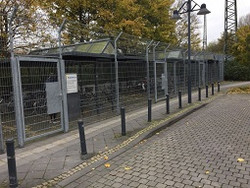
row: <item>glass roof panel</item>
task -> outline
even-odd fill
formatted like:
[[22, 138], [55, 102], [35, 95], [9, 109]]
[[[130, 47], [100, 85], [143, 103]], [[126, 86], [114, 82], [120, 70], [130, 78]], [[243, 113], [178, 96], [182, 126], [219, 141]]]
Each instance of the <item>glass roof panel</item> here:
[[112, 43], [108, 42], [110, 43], [108, 44], [103, 52], [103, 53], [108, 54], [114, 54], [115, 52], [114, 45], [113, 47]]
[[88, 52], [88, 50], [92, 44], [90, 43], [86, 43], [88, 44], [81, 44], [77, 46], [76, 47], [74, 51], [81, 52], [86, 52], [84, 53]]
[[174, 50], [176, 51], [171, 51], [167, 52], [167, 58], [173, 58], [178, 59], [182, 58], [182, 54], [181, 50]]
[[77, 47], [75, 46], [67, 46], [63, 47], [63, 52], [70, 52], [75, 51], [73, 50]]
[[88, 53], [103, 53], [103, 51], [108, 42], [109, 41], [104, 41], [100, 42], [97, 42], [92, 44], [92, 45], [88, 51]]

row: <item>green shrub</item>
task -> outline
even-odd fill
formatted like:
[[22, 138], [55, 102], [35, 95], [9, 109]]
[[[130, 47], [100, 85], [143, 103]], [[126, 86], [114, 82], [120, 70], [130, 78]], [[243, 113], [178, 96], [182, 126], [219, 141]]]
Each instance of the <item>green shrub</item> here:
[[245, 65], [240, 64], [234, 61], [230, 62], [229, 61], [226, 65], [225, 63], [225, 80], [242, 81], [249, 81], [250, 79], [250, 67], [249, 67]]

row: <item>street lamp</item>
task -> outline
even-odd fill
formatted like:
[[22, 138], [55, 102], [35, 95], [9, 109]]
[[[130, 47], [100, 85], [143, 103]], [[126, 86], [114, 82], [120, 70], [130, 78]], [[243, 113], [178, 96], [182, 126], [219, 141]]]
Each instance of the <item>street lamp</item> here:
[[[191, 26], [190, 13], [196, 11], [200, 11], [196, 14], [199, 15], [205, 15], [210, 13], [210, 11], [206, 8], [206, 4], [199, 5], [195, 2], [192, 0], [188, 0], [178, 9], [180, 10], [174, 10], [172, 18], [175, 19], [181, 19], [181, 14], [188, 13], [188, 103], [192, 103], [191, 85]], [[193, 1], [194, 5], [192, 7], [192, 3]], [[186, 9], [185, 7], [186, 4]]]

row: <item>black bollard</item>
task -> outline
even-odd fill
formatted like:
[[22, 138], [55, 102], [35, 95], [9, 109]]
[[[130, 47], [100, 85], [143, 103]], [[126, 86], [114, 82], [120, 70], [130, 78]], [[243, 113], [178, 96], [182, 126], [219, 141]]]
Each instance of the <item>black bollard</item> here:
[[125, 112], [125, 108], [123, 107], [122, 106], [120, 110], [121, 112], [121, 124], [122, 136], [125, 136], [126, 134], [126, 125]]
[[148, 122], [151, 122], [152, 120], [152, 99], [148, 99]]
[[220, 92], [220, 82], [218, 82], [218, 92]]
[[212, 83], [212, 95], [214, 95], [214, 83]]
[[206, 98], [208, 98], [208, 85], [206, 85]]
[[8, 163], [9, 180], [9, 186], [10, 188], [14, 188], [18, 187], [17, 173], [16, 166], [15, 153], [14, 144], [14, 140], [12, 139], [10, 139], [6, 141], [6, 147]]
[[181, 110], [182, 106], [182, 95], [181, 91], [178, 92], [179, 103], [179, 107]]
[[85, 134], [83, 122], [84, 121], [80, 120], [78, 122], [79, 135], [81, 148], [81, 155], [86, 155], [87, 153], [86, 142], [85, 138]]
[[166, 94], [166, 114], [169, 114], [170, 112], [170, 106], [169, 99], [170, 101], [169, 97], [169, 94]]
[[199, 86], [198, 91], [198, 100], [201, 101], [201, 88]]

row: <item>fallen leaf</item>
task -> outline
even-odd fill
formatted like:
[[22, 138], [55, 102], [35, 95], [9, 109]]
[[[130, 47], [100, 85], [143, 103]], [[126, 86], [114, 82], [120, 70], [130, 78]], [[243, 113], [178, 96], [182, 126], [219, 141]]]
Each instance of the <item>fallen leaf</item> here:
[[239, 158], [238, 157], [237, 162], [244, 162], [244, 159], [243, 158]]
[[108, 160], [108, 156], [104, 156], [104, 159], [107, 160]]
[[92, 168], [92, 170], [95, 170], [95, 168]]
[[159, 135], [161, 133], [157, 132], [156, 135]]
[[131, 170], [131, 167], [124, 167], [125, 170]]
[[210, 173], [208, 169], [207, 171], [206, 169], [205, 174], [209, 174]]
[[109, 162], [108, 164], [107, 162], [104, 166], [107, 168], [111, 167], [110, 166]]

